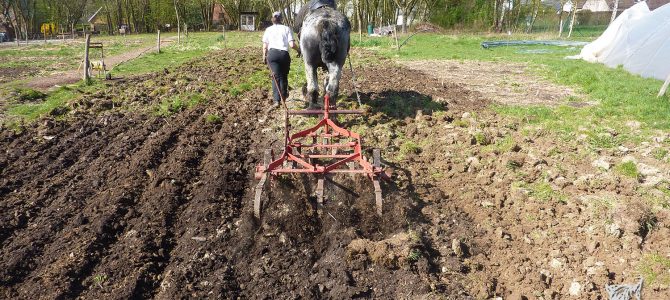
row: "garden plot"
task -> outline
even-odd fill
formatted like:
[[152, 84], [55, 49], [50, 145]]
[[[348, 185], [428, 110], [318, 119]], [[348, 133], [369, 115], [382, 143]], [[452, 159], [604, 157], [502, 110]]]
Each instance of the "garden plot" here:
[[[452, 80], [437, 78], [380, 58], [357, 67], [358, 85], [369, 115], [338, 120], [364, 136], [366, 146], [382, 148], [385, 160], [394, 169], [393, 182], [385, 185], [385, 214], [380, 218], [374, 214], [373, 194], [368, 179], [334, 178], [350, 191], [331, 186], [322, 215], [314, 210], [313, 177], [285, 177], [275, 180], [272, 195], [260, 221], [252, 217], [253, 168], [266, 148], [274, 146], [284, 127], [280, 111], [263, 119], [269, 103], [267, 71], [250, 49], [216, 51], [174, 69], [127, 79], [81, 97], [18, 132], [3, 127], [0, 137], [0, 258], [1, 297], [12, 298], [207, 298], [414, 298], [481, 299], [518, 297], [553, 299], [603, 299], [605, 283], [636, 283], [640, 275], [647, 279], [643, 295], [653, 300], [668, 294], [670, 281], [668, 194], [667, 136], [660, 136], [643, 147], [617, 147], [617, 132], [563, 140], [541, 127], [516, 118], [500, 115], [488, 107], [495, 99], [477, 88]], [[344, 73], [342, 94], [355, 100], [348, 71]]]

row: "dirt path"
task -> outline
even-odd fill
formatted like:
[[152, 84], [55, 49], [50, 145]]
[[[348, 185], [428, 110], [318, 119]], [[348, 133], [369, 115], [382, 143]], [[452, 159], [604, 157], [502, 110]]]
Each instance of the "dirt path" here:
[[[26, 86], [38, 90], [45, 91], [57, 85], [63, 85], [75, 83], [82, 79], [82, 68], [80, 65], [79, 69], [72, 70], [54, 73], [48, 76], [35, 78], [26, 83]], [[106, 57], [105, 60], [106, 68], [110, 70], [117, 65], [131, 60], [137, 58], [148, 51], [155, 50], [156, 46], [150, 46], [136, 49], [117, 55]], [[169, 39], [162, 40], [161, 43], [169, 43], [174, 42], [172, 38], [167, 38]], [[93, 72], [97, 75], [97, 70]]]
[[429, 74], [443, 82], [449, 82], [463, 85], [472, 90], [478, 91], [488, 98], [505, 105], [542, 105], [553, 106], [566, 104], [576, 106], [591, 105], [585, 101], [587, 97], [568, 87], [559, 85], [539, 77], [531, 71], [529, 66], [521, 63], [488, 62], [480, 61], [430, 60], [428, 61], [404, 61], [400, 63], [411, 69]]

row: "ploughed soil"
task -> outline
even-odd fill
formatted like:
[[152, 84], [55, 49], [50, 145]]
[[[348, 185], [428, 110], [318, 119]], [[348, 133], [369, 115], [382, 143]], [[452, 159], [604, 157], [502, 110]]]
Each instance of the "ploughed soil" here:
[[[340, 117], [339, 122], [363, 134], [365, 147], [382, 147], [384, 163], [393, 170], [392, 181], [384, 184], [384, 216], [375, 215], [372, 183], [364, 177], [336, 176], [326, 181], [326, 204], [320, 212], [315, 209], [314, 177], [288, 176], [273, 179], [261, 221], [252, 217], [253, 172], [265, 148], [278, 147], [284, 122], [278, 110], [266, 117], [265, 109], [269, 106], [267, 86], [250, 80], [268, 75], [252, 50], [244, 49], [216, 52], [171, 70], [110, 83], [105, 90], [86, 95], [18, 133], [2, 128], [0, 142], [0, 298], [49, 298], [116, 299], [139, 298], [239, 298], [282, 299], [288, 298], [475, 299], [606, 299], [605, 284], [636, 283], [640, 275], [648, 279], [642, 292], [645, 299], [662, 299], [668, 295], [670, 251], [666, 162], [650, 152], [666, 145], [664, 136], [644, 145], [594, 150], [588, 138], [561, 139], [527, 120], [500, 116], [487, 107], [492, 101], [479, 91], [383, 60], [356, 67], [361, 98], [370, 113], [361, 117]], [[633, 179], [616, 172], [614, 166], [625, 160], [650, 167]], [[342, 95], [355, 100], [349, 72], [343, 75]], [[340, 106], [353, 106], [353, 100], [342, 100]]]

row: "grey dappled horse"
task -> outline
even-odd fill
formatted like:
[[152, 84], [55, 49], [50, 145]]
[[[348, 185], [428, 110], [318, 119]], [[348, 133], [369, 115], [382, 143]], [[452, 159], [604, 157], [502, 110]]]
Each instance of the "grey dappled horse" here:
[[300, 35], [300, 45], [305, 65], [305, 69], [307, 80], [307, 88], [304, 92], [304, 96], [311, 106], [315, 105], [319, 94], [318, 88], [317, 69], [320, 67], [328, 71], [328, 78], [326, 79], [325, 92], [330, 95], [331, 103], [334, 104], [337, 99], [339, 87], [339, 81], [341, 77], [343, 66], [347, 58], [350, 47], [350, 31], [351, 25], [348, 19], [340, 12], [330, 7], [322, 7], [307, 14], [304, 19]]

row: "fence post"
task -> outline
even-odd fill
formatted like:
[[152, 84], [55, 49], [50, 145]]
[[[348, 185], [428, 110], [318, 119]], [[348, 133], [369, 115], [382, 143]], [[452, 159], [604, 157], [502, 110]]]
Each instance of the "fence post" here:
[[86, 84], [90, 84], [90, 67], [89, 54], [90, 38], [90, 34], [86, 34], [85, 50], [84, 63], [84, 79]]
[[159, 29], [157, 32], [157, 51], [160, 55], [161, 51], [161, 34]]

